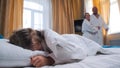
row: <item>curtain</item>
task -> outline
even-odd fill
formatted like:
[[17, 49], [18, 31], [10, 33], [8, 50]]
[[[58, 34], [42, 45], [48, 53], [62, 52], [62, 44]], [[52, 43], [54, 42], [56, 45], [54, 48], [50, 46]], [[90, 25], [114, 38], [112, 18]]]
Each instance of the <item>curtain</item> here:
[[92, 14], [93, 2], [93, 0], [84, 0], [84, 9], [85, 7], [84, 12], [86, 12], [90, 13], [90, 16]]
[[81, 5], [81, 0], [52, 0], [52, 7], [53, 11], [52, 9], [53, 14], [52, 12], [53, 16], [53, 30], [54, 30], [59, 33], [61, 34], [68, 33], [74, 33], [74, 21], [75, 19], [79, 19], [83, 16], [80, 15], [82, 15], [81, 11], [83, 10], [80, 9]]
[[4, 20], [0, 23], [2, 24], [1, 30], [2, 28], [2, 32], [5, 38], [8, 38], [14, 30], [16, 30], [22, 28], [22, 18], [23, 12], [22, 14], [23, 10], [23, 0], [0, 0], [3, 1], [5, 4], [1, 6], [3, 8], [0, 10], [4, 10], [4, 14], [1, 16], [5, 16], [2, 18]]
[[0, 34], [4, 35], [2, 34], [4, 34], [3, 31], [5, 19], [5, 15], [6, 7], [6, 1], [8, 0], [0, 0]]
[[72, 0], [73, 8], [73, 16], [74, 20], [76, 20], [80, 19], [84, 17], [84, 0]]
[[[43, 29], [46, 28], [44, 29], [48, 28], [52, 28], [52, 7], [51, 0], [42, 0], [42, 2], [41, 4], [45, 5], [44, 6], [44, 11], [43, 9], [44, 14], [42, 15], [44, 15], [43, 22], [44, 20], [43, 25]], [[41, 0], [40, 0], [40, 1], [41, 1]]]
[[[99, 14], [101, 14], [101, 15], [104, 20], [106, 24], [109, 24], [110, 10], [110, 0], [93, 0], [93, 6], [96, 6], [98, 9]], [[103, 31], [104, 42], [106, 45], [107, 41], [107, 33], [104, 29]]]

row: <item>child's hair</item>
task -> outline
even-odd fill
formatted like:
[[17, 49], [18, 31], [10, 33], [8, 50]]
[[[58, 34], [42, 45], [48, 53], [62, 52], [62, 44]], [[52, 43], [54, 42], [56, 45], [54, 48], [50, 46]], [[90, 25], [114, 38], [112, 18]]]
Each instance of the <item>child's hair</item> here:
[[[31, 49], [32, 40], [32, 36], [38, 35], [36, 36], [38, 36], [37, 40], [38, 42], [42, 41], [43, 38], [44, 40], [44, 36], [42, 36], [41, 32], [36, 30], [34, 30], [30, 28], [23, 28], [25, 29], [21, 29], [13, 32], [14, 33], [10, 36], [9, 40], [11, 40], [9, 42], [18, 46], [22, 47], [26, 49]], [[36, 33], [35, 34], [35, 32], [36, 32]]]

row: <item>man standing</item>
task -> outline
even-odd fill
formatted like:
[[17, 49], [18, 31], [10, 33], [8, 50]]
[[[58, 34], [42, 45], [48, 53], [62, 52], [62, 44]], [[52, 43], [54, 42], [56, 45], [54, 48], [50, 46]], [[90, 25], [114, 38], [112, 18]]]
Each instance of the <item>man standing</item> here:
[[108, 28], [107, 24], [105, 24], [104, 20], [102, 18], [98, 13], [98, 11], [97, 7], [93, 7], [92, 9], [93, 13], [90, 18], [90, 20], [93, 26], [94, 26], [98, 29], [98, 33], [94, 36], [95, 43], [96, 42], [101, 45], [103, 45], [103, 33], [102, 28], [104, 28], [107, 32]]

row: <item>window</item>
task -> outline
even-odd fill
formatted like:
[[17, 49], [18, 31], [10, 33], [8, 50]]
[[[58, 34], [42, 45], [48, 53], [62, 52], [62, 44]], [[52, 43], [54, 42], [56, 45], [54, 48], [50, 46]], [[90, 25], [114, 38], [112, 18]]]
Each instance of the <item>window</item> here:
[[40, 30], [41, 29], [50, 28], [51, 26], [51, 19], [52, 21], [51, 17], [52, 19], [51, 14], [52, 16], [51, 11], [51, 0], [24, 0], [24, 4], [23, 17], [23, 28], [31, 28]]
[[120, 33], [120, 28], [119, 30], [120, 26], [120, 11], [119, 7], [120, 3], [119, 5], [118, 0], [110, 0], [110, 16], [109, 29], [108, 34]]
[[93, 0], [84, 0], [85, 10], [85, 12], [87, 12], [91, 14], [92, 14], [92, 10], [91, 10], [93, 6]]

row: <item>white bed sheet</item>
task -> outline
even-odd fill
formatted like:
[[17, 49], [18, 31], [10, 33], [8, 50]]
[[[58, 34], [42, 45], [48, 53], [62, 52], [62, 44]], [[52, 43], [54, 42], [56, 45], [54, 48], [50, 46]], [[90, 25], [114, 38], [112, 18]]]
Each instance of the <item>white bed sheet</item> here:
[[[37, 67], [40, 68], [120, 68], [120, 53], [119, 55], [120, 51], [120, 48], [105, 48], [108, 50], [112, 52], [118, 52], [116, 54], [102, 55], [90, 56], [79, 62], [66, 64], [61, 65], [49, 66]], [[26, 67], [24, 68], [28, 68], [30, 67]]]

